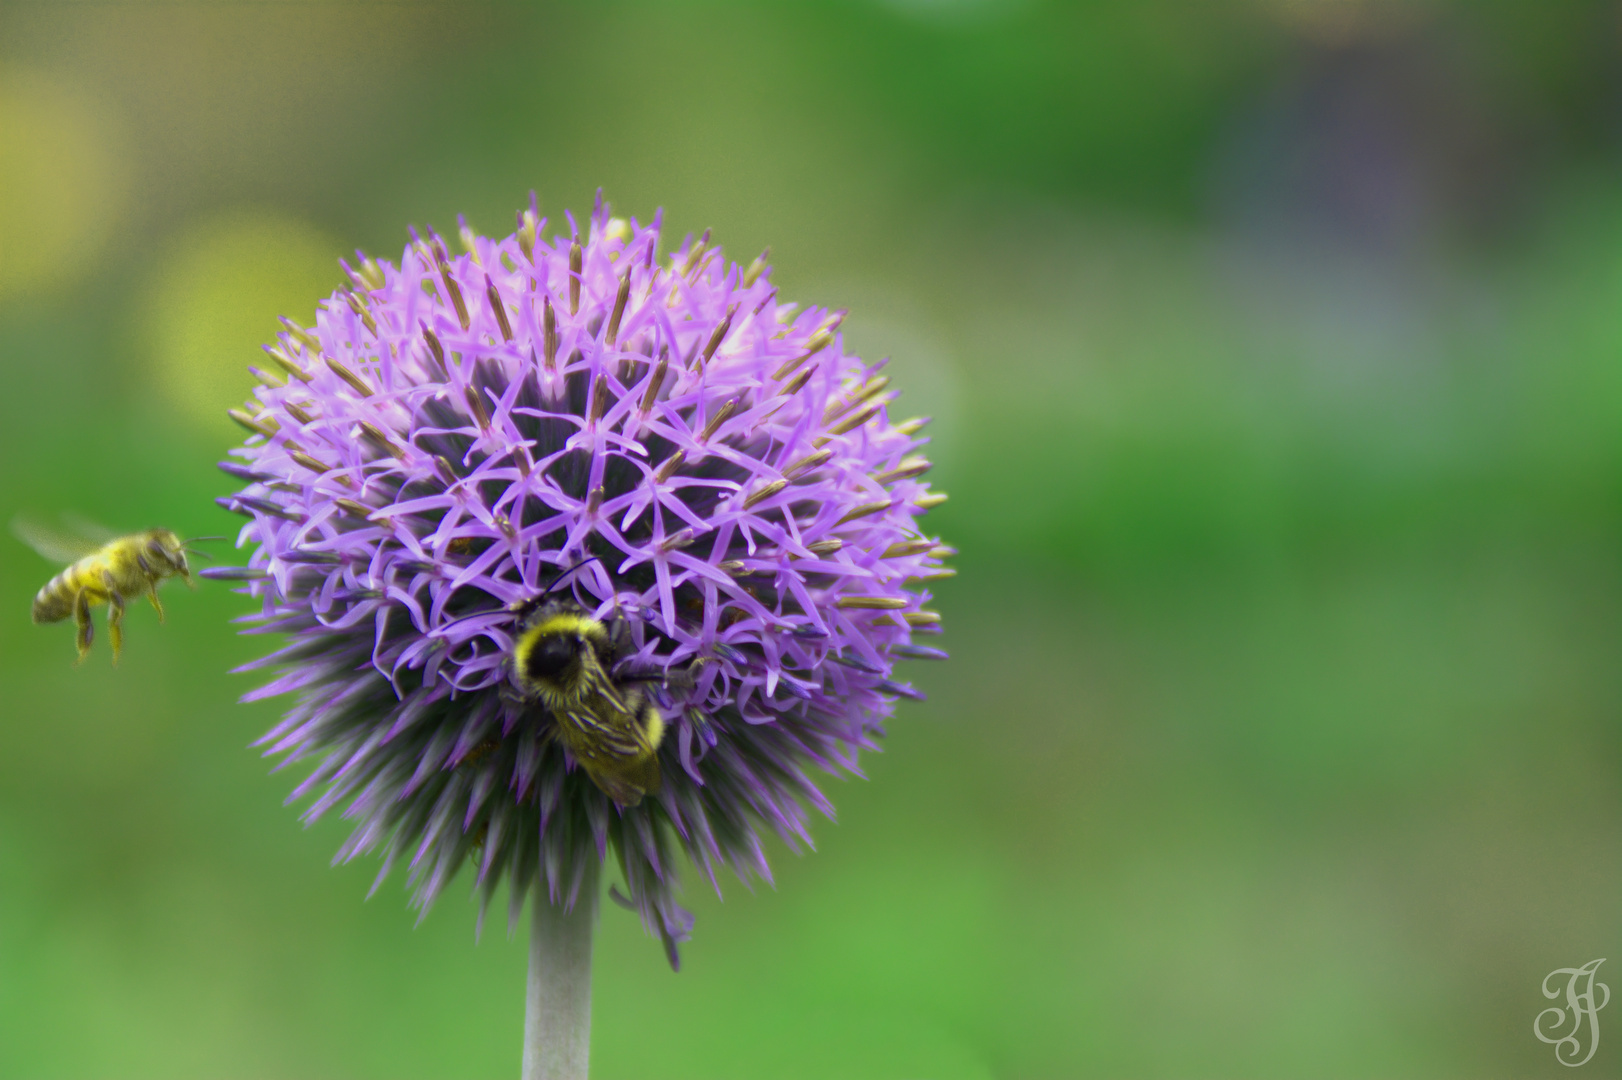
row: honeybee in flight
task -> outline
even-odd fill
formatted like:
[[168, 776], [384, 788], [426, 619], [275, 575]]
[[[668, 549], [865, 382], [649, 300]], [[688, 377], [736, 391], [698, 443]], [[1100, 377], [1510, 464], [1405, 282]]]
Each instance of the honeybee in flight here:
[[174, 532], [156, 528], [118, 538], [88, 523], [76, 523], [77, 530], [86, 536], [64, 535], [20, 517], [11, 523], [17, 536], [49, 560], [71, 563], [38, 591], [31, 610], [34, 623], [52, 623], [74, 616], [79, 663], [86, 659], [94, 634], [90, 608], [103, 603], [109, 604], [108, 627], [115, 665], [122, 648], [122, 624], [127, 600], [145, 593], [163, 620], [164, 612], [156, 590], [162, 580], [177, 575], [194, 588], [184, 544]]
[[615, 667], [630, 650], [629, 624], [621, 617], [608, 622], [595, 618], [571, 598], [555, 595], [556, 583], [544, 593], [513, 608], [518, 624], [510, 659], [512, 681], [521, 699], [544, 707], [556, 721], [548, 736], [559, 739], [600, 790], [621, 807], [636, 806], [644, 795], [657, 793], [661, 787], [657, 753], [665, 727], [663, 716], [640, 684], [651, 679], [615, 674]]

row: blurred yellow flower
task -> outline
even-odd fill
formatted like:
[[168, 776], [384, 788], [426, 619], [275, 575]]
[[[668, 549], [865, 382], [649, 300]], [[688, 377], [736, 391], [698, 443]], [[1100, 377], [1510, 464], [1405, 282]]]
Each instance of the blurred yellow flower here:
[[340, 285], [339, 245], [304, 221], [274, 212], [239, 210], [202, 220], [183, 233], [160, 264], [145, 319], [158, 377], [169, 398], [198, 424], [213, 428], [227, 428], [226, 409], [242, 403], [254, 381], [247, 368], [264, 360], [259, 345], [273, 340], [280, 327], [276, 317], [285, 314], [307, 323], [313, 321], [316, 300]]
[[26, 290], [48, 289], [70, 282], [86, 269], [103, 248], [128, 200], [128, 157], [120, 150], [117, 126], [92, 99], [41, 72], [0, 65], [0, 300]]

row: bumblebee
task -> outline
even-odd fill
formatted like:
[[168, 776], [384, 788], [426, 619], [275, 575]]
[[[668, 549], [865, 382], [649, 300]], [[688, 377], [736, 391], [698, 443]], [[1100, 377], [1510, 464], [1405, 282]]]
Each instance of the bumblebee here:
[[600, 790], [621, 807], [637, 806], [643, 796], [660, 790], [660, 773], [656, 754], [665, 728], [663, 717], [639, 683], [650, 680], [615, 675], [614, 668], [630, 649], [629, 626], [622, 618], [608, 624], [591, 616], [572, 599], [545, 594], [518, 607], [519, 626], [510, 660], [512, 681], [521, 699], [543, 706], [556, 721], [548, 735], [559, 739]]
[[126, 601], [144, 592], [163, 620], [164, 611], [157, 594], [157, 585], [168, 577], [179, 576], [195, 589], [183, 543], [175, 533], [165, 529], [153, 529], [120, 537], [105, 537], [99, 541], [61, 535], [20, 518], [12, 523], [14, 532], [46, 559], [71, 563], [38, 591], [31, 608], [34, 623], [52, 623], [74, 616], [77, 627], [78, 662], [82, 662], [89, 652], [94, 634], [90, 608], [103, 603], [109, 604], [108, 628], [115, 665], [122, 648], [122, 627]]

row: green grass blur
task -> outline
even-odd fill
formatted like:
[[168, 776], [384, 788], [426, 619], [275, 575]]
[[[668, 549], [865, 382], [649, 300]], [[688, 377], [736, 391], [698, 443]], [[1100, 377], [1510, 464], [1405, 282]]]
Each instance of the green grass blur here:
[[[821, 0], [797, 5], [9, 4], [0, 17], [0, 514], [78, 512], [121, 528], [234, 531], [210, 500], [231, 486], [212, 466], [235, 437], [222, 417], [280, 312], [305, 318], [350, 248], [397, 258], [409, 222], [505, 232], [533, 186], [551, 216], [588, 213], [595, 189], [643, 220], [662, 205], [672, 239], [710, 226], [735, 260], [771, 244], [784, 297], [851, 308], [847, 343], [893, 360], [904, 408], [934, 414], [939, 484], [953, 496], [929, 521], [963, 552], [939, 596], [953, 660], [911, 673], [932, 700], [901, 707], [867, 779], [830, 784], [840, 820], [817, 826], [815, 855], [774, 854], [775, 888], [688, 889], [699, 923], [677, 975], [629, 914], [604, 905], [594, 999], [593, 1074], [613, 1078], [1463, 1077], [1562, 1073], [1531, 1029], [1548, 971], [1618, 954], [1622, 887], [1622, 193], [1616, 170], [1618, 27], [1614, 3], [1419, 5], [1293, 0], [1107, 4], [979, 0]], [[296, 782], [247, 749], [281, 703], [235, 704], [252, 680], [225, 673], [262, 649], [230, 632], [245, 603], [219, 585], [167, 590], [168, 625], [136, 609], [119, 669], [102, 641], [76, 669], [70, 628], [29, 625], [28, 600], [53, 569], [8, 536], [0, 540], [0, 1077], [508, 1077], [519, 1067], [525, 949], [497, 922], [474, 942], [474, 909], [453, 890], [419, 926], [397, 880], [364, 902], [376, 864], [329, 868], [342, 822], [302, 829], [281, 800]], [[1608, 1035], [1589, 1069], [1616, 1076], [1622, 1052]]]

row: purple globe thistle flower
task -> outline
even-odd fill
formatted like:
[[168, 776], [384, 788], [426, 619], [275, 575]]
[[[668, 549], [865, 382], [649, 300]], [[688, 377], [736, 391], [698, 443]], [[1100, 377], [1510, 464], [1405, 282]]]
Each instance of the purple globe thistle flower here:
[[[948, 575], [940, 542], [919, 532], [918, 516], [944, 498], [922, 482], [921, 419], [892, 424], [883, 367], [843, 352], [838, 313], [780, 303], [763, 256], [747, 268], [727, 262], [707, 234], [661, 260], [659, 225], [612, 219], [600, 200], [583, 240], [571, 215], [568, 234], [546, 240], [533, 201], [514, 235], [496, 241], [461, 228], [462, 255], [453, 258], [437, 235], [414, 236], [397, 266], [360, 255], [350, 286], [323, 300], [313, 329], [290, 323], [268, 355], [286, 379], [256, 371], [264, 385], [234, 418], [253, 433], [221, 468], [249, 483], [221, 504], [250, 518], [238, 542], [256, 545], [247, 568], [217, 570], [263, 602], [248, 632], [286, 634], [288, 644], [247, 667], [280, 670], [247, 700], [294, 693], [297, 701], [261, 742], [269, 753], [316, 764], [289, 800], [313, 794], [306, 822], [337, 808], [356, 825], [337, 859], [382, 851], [380, 881], [401, 861], [423, 910], [471, 862], [483, 916], [502, 879], [509, 881], [512, 922], [533, 883], [566, 911], [612, 848], [645, 926], [663, 940], [672, 965], [693, 921], [674, 899], [679, 850], [715, 885], [717, 866], [770, 879], [760, 831], [809, 845], [807, 807], [833, 813], [810, 773], [854, 771], [899, 697], [921, 696], [890, 676], [897, 658], [943, 656], [912, 641], [940, 623], [917, 582]], [[582, 733], [535, 695], [513, 658], [541, 604], [603, 631], [594, 653], [604, 696], [641, 702], [640, 736], [654, 748], [641, 780], [628, 788], [581, 758]]]

